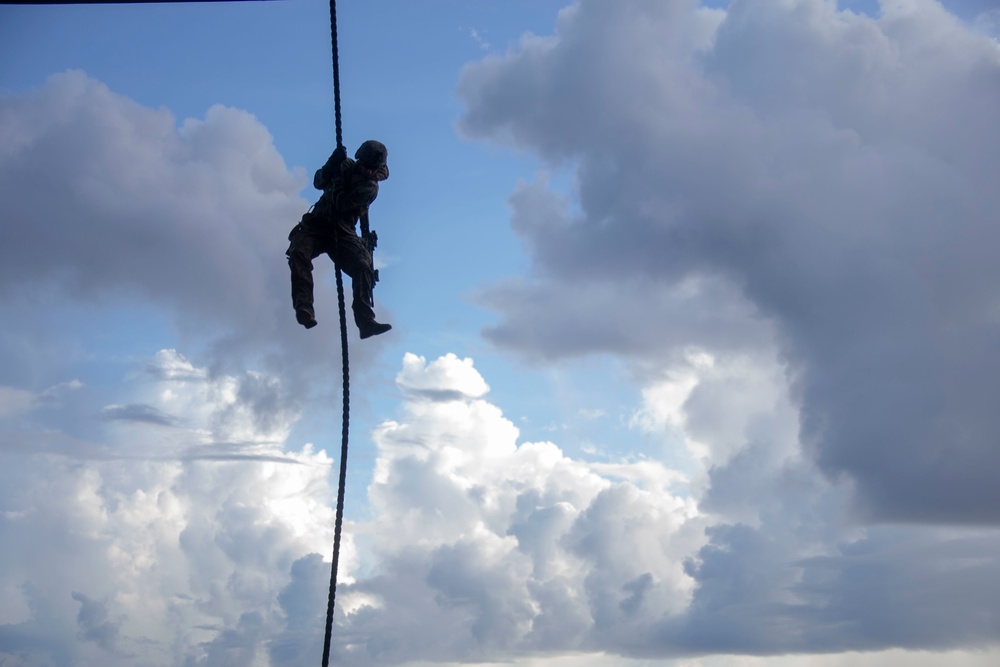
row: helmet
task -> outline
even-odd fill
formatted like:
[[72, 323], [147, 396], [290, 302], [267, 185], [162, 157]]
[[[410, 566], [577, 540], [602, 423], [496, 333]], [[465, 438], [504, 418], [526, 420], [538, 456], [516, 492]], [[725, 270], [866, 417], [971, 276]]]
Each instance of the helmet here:
[[381, 142], [374, 140], [368, 140], [360, 145], [355, 154], [355, 158], [364, 166], [375, 169], [387, 165], [387, 148]]

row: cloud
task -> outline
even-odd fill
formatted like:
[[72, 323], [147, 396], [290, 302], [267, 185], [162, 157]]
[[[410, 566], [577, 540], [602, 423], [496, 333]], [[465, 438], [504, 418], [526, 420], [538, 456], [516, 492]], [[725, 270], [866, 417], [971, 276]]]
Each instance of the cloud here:
[[134, 376], [126, 385], [132, 398], [142, 402], [128, 406], [112, 405], [101, 413], [127, 431], [133, 425], [181, 425], [181, 420], [171, 415], [183, 415], [184, 435], [170, 435], [170, 442], [187, 442], [189, 447], [206, 445], [214, 447], [217, 454], [234, 445], [262, 445], [274, 448], [284, 442], [292, 425], [299, 415], [298, 404], [289, 394], [281, 379], [255, 370], [247, 370], [238, 375], [212, 375], [172, 348], [159, 351], [143, 365], [143, 372]]
[[511, 53], [466, 66], [457, 89], [467, 108], [460, 122], [464, 134], [530, 150], [550, 164], [571, 166], [576, 176], [574, 206], [542, 180], [519, 187], [511, 198], [512, 226], [531, 253], [533, 276], [486, 289], [481, 301], [502, 315], [499, 324], [485, 331], [490, 340], [531, 357], [552, 358], [600, 352], [625, 355], [644, 367], [668, 365], [692, 345], [715, 355], [769, 356], [774, 346], [793, 380], [803, 443], [829, 478], [853, 480], [858, 511], [872, 520], [996, 524], [1000, 519], [995, 442], [1000, 423], [989, 399], [1000, 391], [1000, 356], [994, 346], [1000, 273], [990, 250], [1000, 241], [994, 222], [1000, 203], [992, 175], [997, 171], [1000, 57], [996, 42], [974, 32], [932, 0], [883, 4], [879, 18], [853, 14], [821, 0], [763, 3], [737, 0], [725, 12], [705, 10], [693, 2], [604, 3], [582, 0], [560, 12], [554, 37], [527, 37]]
[[992, 9], [983, 12], [975, 17], [973, 24], [978, 30], [995, 39], [1000, 39], [1000, 9]]
[[474, 28], [470, 28], [468, 31], [471, 38], [479, 47], [482, 51], [489, 51], [491, 48], [490, 42], [480, 33], [480, 31]]
[[711, 544], [700, 551], [697, 564], [689, 571], [700, 582], [689, 613], [676, 635], [664, 624], [657, 642], [665, 650], [685, 649], [718, 653], [770, 653], [780, 646], [780, 652], [837, 652], [847, 650], [877, 650], [901, 646], [910, 649], [939, 650], [956, 647], [983, 648], [995, 644], [995, 637], [987, 627], [997, 621], [986, 598], [995, 595], [996, 559], [989, 555], [998, 545], [997, 533], [932, 531], [916, 531], [907, 528], [874, 530], [861, 539], [845, 542], [829, 555], [786, 560], [788, 541], [775, 538], [774, 530], [757, 530], [739, 524], [714, 526], [710, 531]]
[[998, 540], [1000, 460], [992, 453], [1000, 424], [986, 397], [995, 395], [1000, 358], [993, 346], [999, 274], [990, 255], [1000, 203], [989, 175], [997, 170], [1000, 50], [931, 0], [884, 4], [877, 19], [838, 10], [835, 3], [806, 0], [778, 3], [733, 2], [726, 12], [707, 10], [693, 2], [613, 4], [582, 0], [561, 11], [553, 37], [526, 36], [513, 51], [466, 66], [457, 88], [467, 108], [460, 125], [464, 135], [531, 151], [552, 168], [572, 170], [572, 193], [557, 192], [544, 176], [518, 186], [511, 197], [511, 225], [531, 256], [532, 274], [483, 289], [479, 299], [502, 318], [484, 334], [501, 346], [540, 362], [592, 354], [613, 354], [631, 362], [644, 397], [631, 425], [686, 450], [703, 467], [688, 484], [707, 542], [681, 559], [693, 588], [681, 613], [636, 617], [605, 632], [597, 610], [642, 610], [648, 595], [642, 574], [622, 584], [616, 606], [592, 607], [587, 637], [603, 650], [656, 657], [709, 653], [769, 654], [995, 645], [996, 614], [974, 582], [995, 581], [1000, 561], [985, 555]]
[[102, 409], [102, 415], [105, 419], [114, 420], [142, 422], [164, 426], [172, 426], [176, 424], [176, 418], [167, 415], [149, 405], [132, 404], [130, 405], [109, 405]]
[[[519, 431], [480, 390], [488, 385], [470, 361], [450, 354], [429, 361], [407, 354], [397, 381], [401, 403], [398, 419], [385, 421], [371, 434], [378, 453], [365, 509], [351, 509], [345, 527], [332, 646], [337, 665], [403, 664], [421, 660], [448, 664], [578, 654], [665, 658], [725, 653], [775, 654], [904, 648], [989, 647], [994, 640], [1000, 539], [994, 529], [859, 525], [849, 519], [849, 486], [830, 483], [802, 453], [765, 434], [789, 434], [768, 400], [751, 401], [716, 428], [703, 423], [715, 409], [706, 398], [738, 393], [747, 377], [770, 377], [759, 368], [699, 360], [683, 384], [688, 396], [673, 412], [685, 437], [714, 445], [719, 438], [761, 436], [759, 442], [705, 457], [704, 481], [650, 459], [591, 462], [569, 456], [553, 442], [521, 442]], [[274, 667], [312, 664], [321, 653], [333, 523], [332, 461], [325, 453], [287, 443], [294, 411], [261, 422], [251, 414], [256, 395], [238, 390], [238, 377], [213, 377], [172, 349], [136, 364], [155, 371], [134, 374], [118, 391], [159, 413], [186, 415], [171, 428], [141, 420], [101, 420], [100, 458], [81, 458], [27, 448], [10, 454], [0, 473], [0, 590], [15, 592], [0, 603], [0, 656], [13, 662], [187, 665], [267, 664]], [[242, 433], [243, 443], [215, 439]]]
[[[264, 639], [284, 622], [277, 598], [287, 585], [294, 562], [312, 553], [326, 553], [333, 539], [329, 456], [309, 445], [284, 446], [298, 411], [285, 409], [278, 381], [247, 372], [243, 377], [213, 376], [172, 349], [136, 364], [153, 372], [135, 373], [115, 391], [137, 402], [112, 411], [113, 420], [91, 416], [96, 425], [89, 451], [76, 452], [73, 433], [65, 433], [62, 448], [30, 446], [39, 437], [28, 422], [6, 422], [3, 427], [20, 426], [12, 436], [29, 445], [5, 452], [0, 477], [0, 540], [5, 545], [0, 558], [0, 590], [18, 593], [0, 601], [0, 659], [29, 664], [249, 664], [253, 655], [265, 655]], [[345, 541], [345, 570], [354, 567], [354, 547], [350, 534]], [[165, 429], [159, 415], [185, 415]], [[85, 396], [97, 390], [84, 385], [75, 392]]]
[[[652, 462], [603, 465], [572, 459], [553, 443], [518, 442], [519, 430], [480, 394], [487, 385], [469, 361], [448, 354], [430, 363], [408, 354], [397, 380], [405, 398], [403, 419], [383, 423], [373, 435], [379, 452], [369, 497], [376, 518], [358, 529], [368, 536], [377, 567], [345, 590], [366, 601], [338, 619], [338, 659], [345, 664], [389, 664], [414, 659], [466, 661], [544, 651], [575, 651], [612, 644], [598, 639], [603, 632], [613, 637], [633, 632], [638, 621], [682, 610], [692, 591], [681, 560], [701, 543], [699, 531], [686, 522], [697, 514], [694, 505], [665, 488], [664, 480], [684, 478]], [[453, 392], [451, 400], [441, 401], [438, 395], [408, 390], [428, 386]]]
[[489, 387], [473, 366], [472, 358], [460, 360], [453, 354], [448, 354], [428, 365], [425, 358], [407, 352], [403, 360], [403, 368], [396, 378], [397, 385], [406, 392], [444, 400], [456, 400], [464, 398], [478, 398], [489, 392]]
[[[995, 649], [1000, 570], [991, 486], [995, 357], [992, 353], [995, 122], [994, 45], [925, 0], [894, 4], [877, 20], [839, 12], [831, 2], [735, 3], [727, 14], [688, 2], [578, 3], [561, 13], [555, 37], [528, 37], [506, 57], [490, 57], [462, 74], [466, 134], [512, 143], [577, 172], [578, 202], [539, 179], [515, 191], [512, 222], [533, 258], [533, 275], [486, 290], [482, 298], [503, 316], [491, 339], [539, 360], [608, 352], [630, 360], [643, 392], [632, 425], [687, 454], [684, 471], [653, 458], [589, 461], [567, 455], [575, 443], [525, 442], [469, 358], [405, 356], [397, 380], [401, 410], [372, 433], [377, 456], [364, 507], [346, 523], [333, 648], [336, 664], [629, 664], [622, 656], [710, 665], [730, 660], [698, 656], [866, 651], [842, 660], [920, 662], [912, 650]], [[272, 230], [265, 219], [304, 209], [265, 129], [245, 112], [220, 108], [178, 126], [168, 112], [144, 108], [73, 72], [28, 95], [0, 99], [0, 210], [62, 239], [54, 252], [11, 250], [28, 232], [5, 224], [0, 245], [3, 464], [0, 478], [0, 661], [36, 665], [313, 664], [321, 651], [333, 521], [330, 457], [292, 435], [303, 404], [300, 381], [328, 374], [330, 352], [319, 338], [300, 339], [275, 324], [286, 307], [282, 245], [287, 219]], [[38, 298], [68, 308], [142, 302], [207, 343], [202, 359], [168, 348], [138, 362], [121, 384], [65, 383], [69, 328], [47, 327], [58, 308], [35, 312]], [[837, 664], [839, 658], [783, 656], [776, 664]], [[173, 276], [167, 266], [190, 266], [190, 276]]]
[[73, 380], [49, 387], [38, 393], [12, 387], [0, 386], [0, 418], [7, 418], [27, 413], [37, 408], [58, 405], [68, 393], [79, 389], [84, 385], [78, 380]]
[[[796, 445], [796, 418], [775, 359], [770, 366], [748, 366], [746, 361], [698, 361], [676, 413], [685, 436], [709, 444], [703, 481], [649, 460], [596, 463], [570, 458], [554, 443], [519, 442], [518, 429], [482, 396], [441, 401], [433, 396], [405, 391], [402, 418], [382, 424], [374, 435], [379, 454], [369, 494], [373, 519], [357, 526], [370, 566], [337, 592], [346, 601], [334, 632], [337, 659], [344, 664], [391, 664], [411, 660], [468, 662], [514, 656], [590, 652], [662, 658], [724, 653], [763, 654], [834, 652], [854, 650], [984, 648], [993, 644], [994, 598], [1000, 563], [991, 553], [1000, 539], [995, 529], [860, 525], [850, 517], [850, 485], [830, 483]], [[406, 381], [417, 384], [445, 375], [456, 389], [469, 379], [445, 371], [475, 372], [470, 364], [450, 355], [412, 368]], [[720, 412], [708, 399], [742, 396], [750, 379], [765, 389], [714, 425], [709, 417]], [[322, 572], [314, 570], [312, 587], [320, 588]]]
[[120, 623], [115, 623], [108, 620], [108, 605], [106, 600], [102, 601], [94, 600], [79, 592], [73, 592], [71, 597], [80, 603], [81, 607], [77, 617], [77, 621], [79, 628], [78, 637], [86, 641], [92, 641], [102, 648], [108, 651], [113, 651], [120, 627]]
[[87, 298], [118, 292], [167, 301], [215, 321], [221, 314], [250, 325], [262, 299], [275, 298], [274, 277], [281, 263], [270, 269], [265, 249], [280, 247], [282, 234], [301, 210], [295, 194], [302, 187], [301, 176], [288, 173], [266, 130], [249, 113], [220, 106], [212, 107], [204, 120], [187, 119], [179, 128], [169, 111], [143, 108], [78, 71], [51, 76], [43, 88], [22, 97], [4, 97], [0, 103], [0, 132], [6, 148], [0, 156], [0, 176], [5, 224], [0, 288], [6, 291], [53, 279], [71, 295]]
[[6, 417], [29, 410], [35, 402], [36, 397], [30, 392], [9, 387], [0, 387], [0, 417]]
[[[174, 350], [162, 350], [117, 390], [137, 401], [124, 414], [184, 414], [171, 428], [149, 419], [104, 419], [97, 447], [105, 456], [84, 459], [25, 449], [11, 455], [0, 476], [0, 539], [9, 546], [0, 557], [1, 589], [25, 591], [1, 604], [0, 657], [42, 664], [80, 662], [209, 665], [243, 664], [300, 665], [313, 663], [321, 649], [329, 565], [323, 558], [333, 540], [331, 461], [324, 452], [282, 446], [297, 413], [280, 412], [268, 422], [254, 416], [255, 394], [238, 390], [239, 378], [210, 375]], [[654, 462], [593, 464], [569, 458], [553, 443], [518, 443], [519, 431], [484, 397], [488, 386], [470, 360], [448, 355], [429, 361], [407, 354], [397, 382], [403, 400], [401, 421], [385, 421], [373, 435], [378, 451], [366, 521], [346, 521], [333, 649], [338, 664], [395, 664], [418, 658], [462, 660], [521, 652], [578, 650], [594, 643], [595, 629], [616, 637], [640, 620], [682, 611], [692, 591], [682, 560], [704, 543], [699, 530], [686, 523], [698, 514], [692, 502], [674, 495], [663, 480], [682, 485], [685, 478]], [[241, 434], [243, 445], [218, 440]], [[255, 387], [271, 387], [267, 378], [258, 378]]]
[[[104, 330], [163, 330], [202, 341], [203, 373], [231, 373], [256, 365], [290, 380], [288, 384], [304, 401], [339, 363], [339, 350], [321, 332], [306, 335], [294, 321], [288, 294], [287, 233], [310, 205], [297, 194], [307, 182], [302, 168], [288, 169], [267, 129], [249, 112], [219, 105], [209, 108], [202, 118], [177, 119], [168, 109], [143, 107], [81, 71], [51, 75], [38, 90], [0, 96], [0, 220], [0, 315], [6, 326], [0, 341], [1, 382], [17, 390], [38, 391], [32, 383], [47, 369], [54, 376], [83, 349], [93, 350], [94, 341], [85, 339], [95, 323]], [[317, 303], [336, 303], [330, 283], [322, 279], [333, 267], [317, 266]], [[353, 366], [364, 368], [381, 342], [355, 351]], [[336, 326], [336, 311], [320, 308], [320, 322]], [[180, 379], [187, 369], [159, 366], [156, 370]]]

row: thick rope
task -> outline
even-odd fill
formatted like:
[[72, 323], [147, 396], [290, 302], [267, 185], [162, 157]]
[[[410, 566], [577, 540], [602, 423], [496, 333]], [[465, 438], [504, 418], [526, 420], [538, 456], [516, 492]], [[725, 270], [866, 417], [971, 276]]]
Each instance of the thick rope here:
[[343, 145], [342, 134], [341, 103], [340, 92], [339, 62], [336, 11], [336, 0], [330, 0], [331, 31], [332, 49], [332, 56], [334, 87], [335, 121], [336, 144], [339, 149]]
[[[342, 273], [338, 265], [336, 269], [336, 278], [340, 324], [343, 386], [343, 408], [341, 453], [334, 541], [330, 585], [329, 589], [322, 663], [322, 667], [328, 667], [330, 654], [340, 548], [343, 519], [347, 464], [350, 409], [349, 364], [345, 300]], [[334, 81], [335, 124], [337, 148], [343, 147], [340, 93], [339, 62], [336, 17], [336, 0], [330, 0], [333, 77]]]
[[338, 294], [338, 303], [341, 325], [341, 339], [343, 378], [343, 406], [342, 439], [334, 543], [324, 642], [322, 667], [328, 667], [331, 644], [333, 619], [344, 507], [347, 465], [349, 422], [349, 401], [350, 397], [349, 384], [349, 367], [345, 299], [342, 275], [338, 268], [336, 275]]

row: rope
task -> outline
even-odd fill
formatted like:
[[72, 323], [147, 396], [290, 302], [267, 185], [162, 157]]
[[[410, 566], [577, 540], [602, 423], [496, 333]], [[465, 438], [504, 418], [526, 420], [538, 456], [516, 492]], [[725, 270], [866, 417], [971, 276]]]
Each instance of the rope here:
[[[343, 386], [343, 403], [342, 436], [337, 505], [330, 585], [329, 589], [322, 663], [322, 667], [328, 667], [330, 653], [340, 547], [343, 518], [347, 465], [350, 407], [349, 362], [344, 288], [341, 268], [336, 266], [336, 278], [340, 324]], [[336, 139], [338, 149], [343, 146], [340, 92], [339, 62], [336, 16], [336, 0], [330, 0], [330, 7]]]
[[335, 121], [336, 143], [338, 148], [343, 147], [342, 134], [341, 103], [340, 92], [339, 61], [337, 32], [336, 9], [336, 0], [330, 0], [331, 31], [332, 47], [332, 58], [334, 86]]
[[328, 667], [331, 644], [333, 619], [344, 507], [347, 465], [349, 421], [349, 366], [345, 301], [342, 274], [338, 268], [336, 275], [338, 294], [338, 302], [341, 325], [341, 343], [343, 366], [343, 407], [342, 440], [333, 555], [326, 621], [322, 667]]

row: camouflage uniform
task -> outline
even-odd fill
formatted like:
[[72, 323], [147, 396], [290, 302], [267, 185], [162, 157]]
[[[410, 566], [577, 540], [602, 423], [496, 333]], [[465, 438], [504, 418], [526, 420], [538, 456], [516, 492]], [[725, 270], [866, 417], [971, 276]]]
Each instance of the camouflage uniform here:
[[378, 182], [388, 178], [387, 151], [380, 142], [366, 141], [358, 150], [353, 161], [346, 157], [346, 152], [339, 148], [316, 174], [313, 185], [325, 191], [311, 211], [307, 212], [289, 235], [290, 246], [286, 252], [291, 272], [292, 300], [298, 322], [308, 328], [314, 327], [312, 260], [321, 254], [327, 254], [352, 281], [354, 318], [362, 338], [383, 333], [392, 327], [375, 321], [372, 292], [375, 278], [370, 251], [356, 230], [357, 222], [378, 195]]

